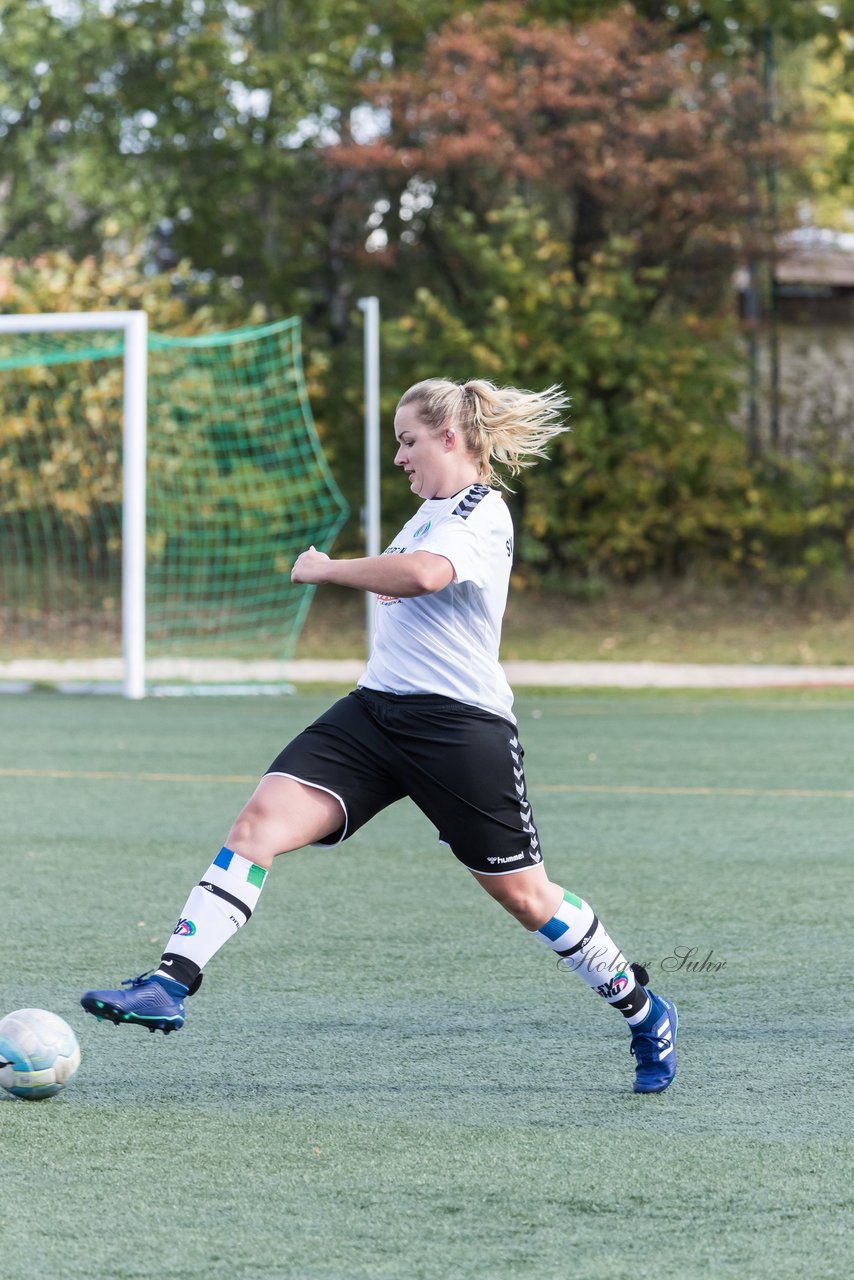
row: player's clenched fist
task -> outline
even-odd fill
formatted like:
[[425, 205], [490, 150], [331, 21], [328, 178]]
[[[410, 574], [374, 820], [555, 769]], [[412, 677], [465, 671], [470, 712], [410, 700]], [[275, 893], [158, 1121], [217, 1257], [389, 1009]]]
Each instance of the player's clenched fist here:
[[291, 578], [294, 583], [315, 584], [320, 584], [326, 581], [327, 567], [330, 563], [330, 557], [311, 546], [308, 550], [302, 553], [297, 559], [291, 571]]

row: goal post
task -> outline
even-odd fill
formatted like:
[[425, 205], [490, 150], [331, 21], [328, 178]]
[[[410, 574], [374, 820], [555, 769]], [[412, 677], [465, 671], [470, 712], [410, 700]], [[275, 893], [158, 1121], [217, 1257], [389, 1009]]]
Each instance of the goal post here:
[[[364, 528], [366, 556], [371, 557], [381, 553], [380, 426], [380, 315], [379, 300], [375, 295], [358, 299], [358, 306], [364, 317], [363, 351], [365, 464], [364, 469], [365, 500], [364, 511]], [[368, 658], [372, 650], [376, 623], [376, 595], [366, 592], [366, 633]]]
[[103, 650], [113, 632], [113, 598], [121, 597], [122, 690], [128, 699], [145, 697], [147, 655], [183, 656], [203, 667], [203, 656], [289, 659], [314, 591], [290, 584], [290, 563], [309, 541], [327, 550], [349, 514], [315, 431], [305, 385], [298, 318], [190, 338], [149, 334], [145, 311], [99, 312], [0, 316], [0, 447], [0, 539], [0, 637], [8, 639], [22, 619], [37, 653], [39, 623], [51, 645], [70, 643], [74, 654]]
[[34, 315], [0, 315], [0, 335], [24, 335], [57, 333], [119, 333], [123, 336], [122, 481], [122, 607], [123, 693], [129, 700], [145, 697], [145, 551], [148, 319], [145, 311], [98, 311], [86, 313], [45, 313]]

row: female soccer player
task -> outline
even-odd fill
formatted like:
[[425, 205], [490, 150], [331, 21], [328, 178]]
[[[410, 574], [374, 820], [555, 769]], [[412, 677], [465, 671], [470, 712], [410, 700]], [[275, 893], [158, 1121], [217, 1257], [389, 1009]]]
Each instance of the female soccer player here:
[[514, 529], [492, 464], [504, 465], [512, 474], [543, 456], [549, 439], [565, 429], [559, 418], [567, 403], [559, 388], [533, 393], [475, 380], [461, 384], [430, 378], [405, 392], [395, 412], [396, 463], [422, 503], [382, 556], [337, 561], [309, 547], [291, 569], [293, 582], [343, 585], [378, 595], [375, 644], [357, 688], [338, 702], [280, 752], [233, 824], [225, 844], [188, 899], [158, 967], [111, 990], [86, 992], [80, 1003], [94, 1016], [171, 1032], [184, 1023], [184, 998], [196, 992], [209, 959], [250, 919], [275, 856], [311, 844], [330, 846], [345, 840], [383, 808], [408, 795], [438, 829], [439, 837], [489, 894], [627, 1020], [636, 1062], [634, 1092], [657, 1093], [675, 1078], [677, 1014], [674, 1004], [647, 989], [647, 973], [627, 961], [587, 903], [548, 879], [528, 797], [510, 690], [499, 661], [499, 641], [512, 561]]

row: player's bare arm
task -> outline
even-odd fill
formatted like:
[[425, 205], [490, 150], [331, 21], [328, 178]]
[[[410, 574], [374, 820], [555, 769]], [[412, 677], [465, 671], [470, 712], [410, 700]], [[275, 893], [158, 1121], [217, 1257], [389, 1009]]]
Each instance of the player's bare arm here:
[[449, 560], [443, 556], [424, 551], [415, 552], [407, 555], [365, 557], [353, 559], [333, 559], [312, 547], [299, 556], [292, 569], [291, 578], [295, 583], [334, 584], [394, 597], [412, 597], [440, 591], [453, 581], [454, 570]]

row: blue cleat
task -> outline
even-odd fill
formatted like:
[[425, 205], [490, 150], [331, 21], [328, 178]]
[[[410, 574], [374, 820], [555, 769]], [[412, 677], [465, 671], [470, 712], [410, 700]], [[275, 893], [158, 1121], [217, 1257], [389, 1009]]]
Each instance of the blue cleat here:
[[82, 997], [80, 1002], [83, 1008], [100, 1020], [109, 1020], [116, 1024], [129, 1023], [146, 1027], [151, 1031], [160, 1030], [167, 1034], [182, 1027], [184, 1020], [184, 997], [188, 995], [188, 987], [166, 976], [150, 972], [122, 982], [122, 989], [88, 991]]
[[636, 1060], [636, 1073], [633, 1089], [634, 1093], [658, 1093], [667, 1089], [675, 1077], [677, 1067], [676, 1044], [678, 1017], [675, 1004], [648, 991], [652, 1007], [650, 1013], [643, 1022], [631, 1028], [632, 1036], [630, 1050]]

